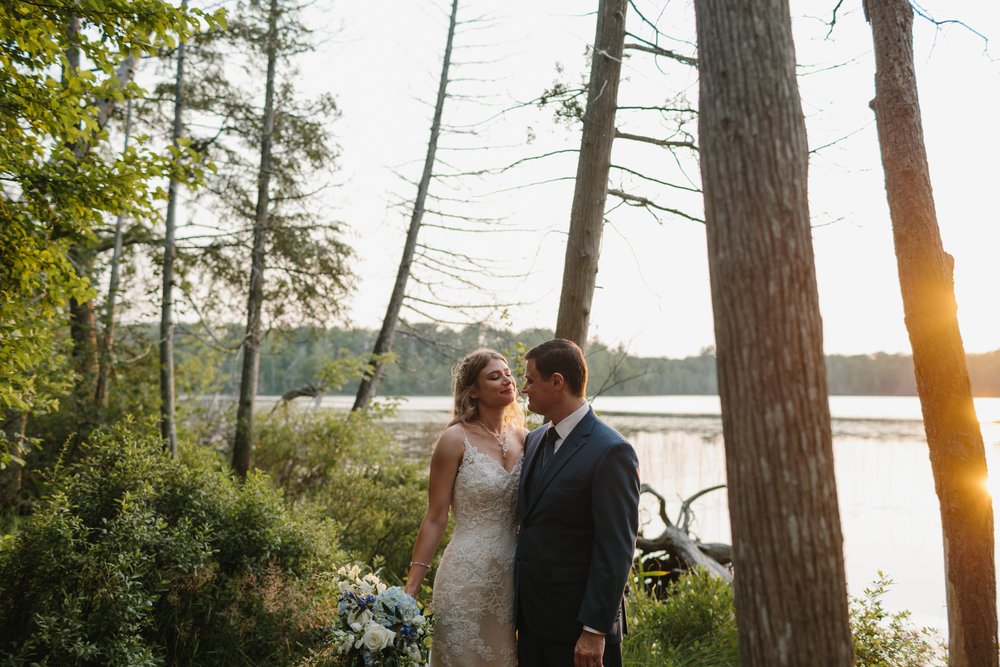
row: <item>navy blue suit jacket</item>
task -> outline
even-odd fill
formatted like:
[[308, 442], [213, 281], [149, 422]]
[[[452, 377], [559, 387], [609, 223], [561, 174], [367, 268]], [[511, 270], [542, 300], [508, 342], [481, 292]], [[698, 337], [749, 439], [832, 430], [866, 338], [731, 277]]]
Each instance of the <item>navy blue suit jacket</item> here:
[[584, 625], [607, 634], [607, 642], [621, 642], [623, 619], [623, 597], [633, 559], [638, 525], [639, 482], [637, 457], [630, 442], [594, 415], [592, 408], [561, 444], [555, 456], [543, 468], [537, 463], [546, 426], [527, 434], [518, 498], [519, 533], [515, 571], [518, 629], [547, 642], [576, 643]]

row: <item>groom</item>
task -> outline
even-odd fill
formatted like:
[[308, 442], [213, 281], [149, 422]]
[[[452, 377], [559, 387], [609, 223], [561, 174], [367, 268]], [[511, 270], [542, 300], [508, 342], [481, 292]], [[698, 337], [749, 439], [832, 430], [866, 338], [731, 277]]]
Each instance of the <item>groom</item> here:
[[553, 339], [536, 346], [526, 353], [527, 368], [522, 392], [528, 399], [528, 409], [549, 419], [549, 423], [529, 433], [525, 442], [525, 463], [522, 467], [517, 508], [519, 532], [515, 570], [519, 666], [524, 667], [617, 667], [621, 665], [621, 644], [624, 622], [623, 596], [633, 559], [638, 523], [639, 478], [637, 457], [631, 444], [597, 417], [585, 399], [587, 367], [582, 350], [570, 340]]

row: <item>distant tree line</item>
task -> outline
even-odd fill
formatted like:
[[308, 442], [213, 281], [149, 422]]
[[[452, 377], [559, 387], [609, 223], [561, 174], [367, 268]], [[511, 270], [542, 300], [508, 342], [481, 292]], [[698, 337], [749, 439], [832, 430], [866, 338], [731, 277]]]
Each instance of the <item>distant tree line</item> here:
[[[394, 347], [395, 360], [387, 366], [380, 395], [444, 395], [450, 392], [451, 366], [466, 353], [479, 346], [493, 347], [507, 354], [516, 366], [518, 353], [552, 336], [552, 330], [530, 329], [518, 332], [473, 325], [458, 330], [433, 324], [417, 324], [402, 330]], [[594, 340], [587, 351], [591, 374], [589, 393], [612, 395], [712, 395], [718, 392], [714, 349], [706, 348], [697, 355], [683, 358], [641, 357], [629, 353], [624, 346], [611, 347]], [[266, 336], [260, 354], [260, 395], [276, 395], [315, 381], [319, 369], [338, 356], [361, 356], [371, 349], [377, 331], [357, 328], [302, 328]], [[834, 395], [916, 395], [912, 358], [908, 355], [881, 352], [867, 355], [826, 355], [829, 390]], [[177, 354], [180, 363], [196, 361], [198, 357], [214, 369], [214, 380], [209, 384], [220, 394], [234, 394], [238, 385], [239, 363], [236, 350], [242, 330], [234, 325], [227, 332], [222, 348], [212, 352], [204, 342], [189, 333], [178, 335]], [[980, 396], [1000, 396], [1000, 350], [967, 356], [974, 395]], [[356, 380], [337, 390], [339, 394], [354, 394], [358, 385]]]

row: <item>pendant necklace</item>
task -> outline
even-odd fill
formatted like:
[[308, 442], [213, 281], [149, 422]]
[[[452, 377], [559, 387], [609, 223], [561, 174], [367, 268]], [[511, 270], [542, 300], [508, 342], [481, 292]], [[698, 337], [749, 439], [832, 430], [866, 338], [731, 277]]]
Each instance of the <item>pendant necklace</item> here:
[[505, 428], [499, 433], [493, 431], [488, 428], [482, 420], [478, 420], [483, 429], [496, 440], [500, 448], [502, 458], [506, 460], [508, 452], [507, 443], [507, 434]]

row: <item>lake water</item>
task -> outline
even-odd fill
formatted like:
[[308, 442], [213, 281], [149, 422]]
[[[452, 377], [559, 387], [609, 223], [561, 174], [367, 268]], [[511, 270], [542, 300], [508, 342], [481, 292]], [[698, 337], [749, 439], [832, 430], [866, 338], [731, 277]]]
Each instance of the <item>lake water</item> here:
[[[836, 472], [849, 593], [859, 597], [881, 570], [895, 582], [884, 600], [889, 610], [910, 609], [915, 623], [943, 630], [946, 626], [943, 553], [938, 502], [935, 492], [917, 397], [834, 396], [830, 398]], [[668, 515], [675, 518], [681, 501], [700, 490], [726, 481], [724, 448], [718, 396], [617, 396], [596, 398], [594, 406], [607, 421], [633, 441], [640, 461], [642, 479], [668, 498]], [[402, 400], [394, 425], [401, 441], [419, 456], [426, 456], [448, 416], [450, 397], [414, 397]], [[731, 541], [726, 490], [710, 493], [695, 502], [695, 533], [706, 542]], [[976, 398], [977, 413], [983, 432], [989, 470], [1000, 470], [1000, 398]], [[646, 535], [656, 535], [661, 527], [653, 498], [646, 495], [641, 506]], [[323, 399], [322, 407], [349, 408], [354, 397], [331, 396]], [[1000, 482], [990, 485], [995, 499], [1000, 497]]]

